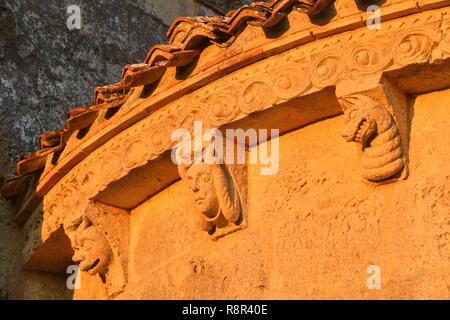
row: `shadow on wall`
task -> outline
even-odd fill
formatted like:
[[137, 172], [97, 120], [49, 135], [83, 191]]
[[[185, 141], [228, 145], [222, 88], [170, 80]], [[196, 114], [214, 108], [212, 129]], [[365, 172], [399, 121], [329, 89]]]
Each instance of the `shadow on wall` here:
[[386, 0], [356, 0], [356, 3], [359, 10], [363, 11], [367, 11], [367, 8], [372, 5], [375, 5], [381, 7], [385, 2], [386, 4]]
[[[333, 1], [327, 8], [317, 15], [309, 15], [310, 22], [316, 25], [322, 26], [328, 24], [337, 14], [337, 10]], [[359, 10], [363, 11], [367, 11], [368, 7], [374, 5], [381, 7], [387, 0], [356, 0], [356, 3]]]
[[337, 14], [337, 11], [334, 2], [331, 2], [323, 11], [316, 15], [309, 15], [310, 22], [313, 24], [321, 26], [328, 24]]

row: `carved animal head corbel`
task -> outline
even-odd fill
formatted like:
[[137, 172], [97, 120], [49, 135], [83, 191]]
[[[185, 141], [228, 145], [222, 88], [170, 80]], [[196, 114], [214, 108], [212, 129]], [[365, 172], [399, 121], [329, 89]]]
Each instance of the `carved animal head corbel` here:
[[405, 159], [401, 136], [396, 122], [388, 110], [375, 100], [363, 95], [352, 95], [341, 98], [341, 104], [344, 110], [344, 120], [345, 126], [342, 135], [347, 142], [354, 142], [358, 144], [362, 152], [360, 159], [361, 167], [361, 171], [364, 179], [373, 182], [381, 182], [396, 176], [402, 171], [405, 165]]

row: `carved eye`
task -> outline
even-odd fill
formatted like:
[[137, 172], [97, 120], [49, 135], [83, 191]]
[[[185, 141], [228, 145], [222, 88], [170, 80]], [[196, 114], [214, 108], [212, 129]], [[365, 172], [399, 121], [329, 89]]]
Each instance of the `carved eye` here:
[[209, 182], [211, 179], [212, 178], [208, 175], [206, 173], [203, 177], [203, 181], [205, 182]]
[[349, 119], [354, 119], [357, 115], [357, 110], [351, 110], [348, 115]]
[[68, 230], [72, 231], [76, 231], [79, 228], [83, 221], [82, 217], [79, 217], [68, 226]]
[[85, 218], [83, 219], [84, 227], [84, 228], [88, 228], [88, 227], [92, 226], [92, 224], [91, 220], [87, 219], [89, 218]]
[[85, 250], [90, 250], [93, 246], [94, 242], [90, 239], [84, 239], [81, 244], [82, 248]]

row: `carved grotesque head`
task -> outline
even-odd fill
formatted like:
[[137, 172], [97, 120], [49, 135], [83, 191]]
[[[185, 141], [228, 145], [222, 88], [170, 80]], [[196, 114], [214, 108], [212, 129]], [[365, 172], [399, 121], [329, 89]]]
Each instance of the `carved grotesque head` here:
[[366, 106], [361, 104], [357, 104], [350, 107], [344, 113], [344, 120], [345, 126], [344, 130], [342, 134], [343, 138], [348, 142], [352, 142], [352, 141], [366, 145], [372, 136], [376, 133], [377, 129], [377, 124], [376, 119], [373, 118], [370, 111]]
[[202, 163], [190, 165], [179, 164], [179, 172], [187, 187], [192, 196], [192, 199], [198, 212], [200, 212], [203, 218], [203, 222], [202, 226], [204, 230], [209, 231], [215, 226], [220, 228], [225, 226], [232, 222], [237, 222], [240, 216], [240, 206], [236, 188], [230, 189], [230, 180], [224, 168], [219, 164], [211, 164]]
[[75, 253], [73, 257], [73, 261], [78, 264], [80, 269], [93, 275], [98, 273], [102, 278], [106, 273], [113, 258], [113, 254], [110, 246], [104, 234], [99, 231], [93, 224], [91, 220], [85, 215], [81, 215], [64, 223], [65, 224], [65, 229], [71, 241]]
[[91, 201], [78, 208], [83, 209], [78, 212], [69, 212], [65, 218], [63, 223], [65, 232], [70, 240], [74, 252], [73, 261], [78, 264], [80, 270], [92, 275], [99, 275], [105, 284], [110, 297], [114, 297], [123, 292], [127, 283], [127, 267], [129, 231], [129, 212]]
[[345, 128], [342, 134], [343, 138], [348, 142], [358, 142], [362, 152], [360, 159], [362, 175], [367, 181], [376, 182], [381, 182], [401, 172], [404, 167], [404, 156], [402, 148], [401, 139], [397, 125], [389, 111], [378, 101], [370, 97], [363, 95], [353, 95], [340, 99], [344, 109], [344, 116]]

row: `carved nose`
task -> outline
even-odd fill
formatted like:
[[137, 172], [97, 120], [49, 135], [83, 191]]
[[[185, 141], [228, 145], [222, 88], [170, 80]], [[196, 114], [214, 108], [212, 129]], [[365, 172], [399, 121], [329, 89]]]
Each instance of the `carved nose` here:
[[196, 186], [195, 186], [192, 188], [193, 192], [198, 192], [199, 190], [200, 189]]
[[72, 259], [75, 263], [78, 263], [85, 259], [84, 255], [77, 251], [73, 256]]

